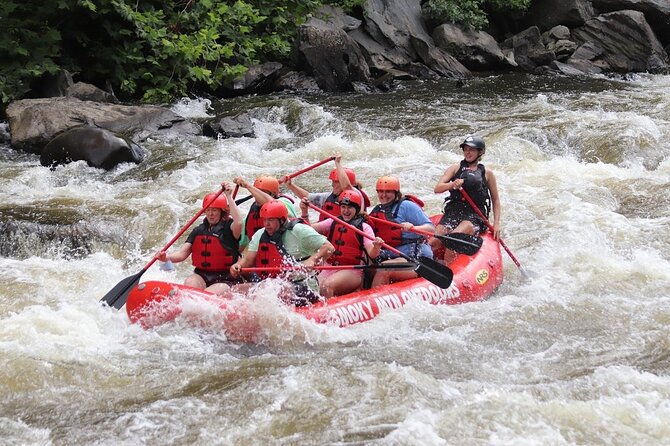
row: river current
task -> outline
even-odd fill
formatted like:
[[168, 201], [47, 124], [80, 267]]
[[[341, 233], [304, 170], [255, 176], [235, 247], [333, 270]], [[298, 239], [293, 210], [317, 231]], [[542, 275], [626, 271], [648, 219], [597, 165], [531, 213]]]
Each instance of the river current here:
[[[406, 83], [389, 93], [281, 95], [215, 101], [192, 99], [173, 104], [173, 110], [195, 120], [219, 113], [251, 111], [256, 137], [220, 140], [196, 137], [146, 141], [147, 160], [139, 165], [124, 164], [107, 173], [78, 162], [51, 170], [41, 166], [37, 155], [18, 152], [0, 142], [0, 211], [2, 227], [0, 265], [0, 445], [597, 445], [670, 445], [670, 76], [572, 79], [525, 76], [496, 76], [471, 79], [463, 86], [450, 81]], [[374, 184], [379, 175], [398, 175], [403, 191], [424, 199], [428, 213], [438, 213], [442, 198], [431, 191], [446, 167], [461, 159], [460, 142], [470, 133], [482, 135], [488, 143], [484, 163], [496, 173], [502, 203], [503, 239], [532, 278], [527, 281], [504, 251], [505, 282], [487, 302], [435, 307], [420, 301], [362, 324], [343, 329], [309, 322], [276, 303], [272, 293], [262, 297], [264, 329], [258, 345], [236, 344], [219, 331], [197, 329], [181, 321], [148, 330], [129, 323], [125, 313], [101, 306], [98, 300], [123, 278], [138, 273], [199, 209], [201, 198], [227, 179], [291, 173], [340, 151], [376, 203]], [[295, 182], [313, 191], [328, 191], [330, 164], [296, 177]], [[191, 269], [186, 261], [169, 273], [153, 265], [141, 278], [181, 282]], [[8, 125], [0, 124], [5, 141]]]

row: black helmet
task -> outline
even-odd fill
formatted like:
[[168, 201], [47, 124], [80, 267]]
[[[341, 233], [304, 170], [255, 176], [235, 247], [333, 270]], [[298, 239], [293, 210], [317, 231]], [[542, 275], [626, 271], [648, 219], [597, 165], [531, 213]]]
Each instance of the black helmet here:
[[459, 146], [462, 148], [466, 145], [472, 147], [473, 147], [481, 151], [482, 151], [482, 155], [485, 152], [486, 146], [483, 138], [482, 138], [478, 136], [471, 135], [471, 136], [466, 137], [462, 144]]

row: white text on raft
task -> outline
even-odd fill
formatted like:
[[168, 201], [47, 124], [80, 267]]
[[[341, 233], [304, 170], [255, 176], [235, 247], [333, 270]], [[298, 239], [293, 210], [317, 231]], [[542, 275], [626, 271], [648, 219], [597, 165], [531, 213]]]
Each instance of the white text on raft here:
[[432, 284], [413, 288], [396, 293], [372, 296], [369, 299], [344, 305], [340, 307], [331, 309], [328, 316], [328, 321], [341, 327], [370, 320], [382, 312], [389, 310], [394, 310], [402, 307], [412, 300], [419, 299], [432, 304], [446, 304], [450, 300], [457, 299], [460, 295], [460, 290], [452, 283], [450, 287], [446, 289], [440, 288]]

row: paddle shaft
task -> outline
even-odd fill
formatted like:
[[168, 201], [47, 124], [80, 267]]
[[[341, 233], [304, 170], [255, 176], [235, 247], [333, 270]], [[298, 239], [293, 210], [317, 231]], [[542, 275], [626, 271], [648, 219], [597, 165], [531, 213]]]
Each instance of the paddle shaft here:
[[[477, 242], [470, 240], [464, 240], [454, 236], [455, 235], [442, 235], [434, 234], [430, 232], [414, 228], [407, 230], [426, 237], [434, 237], [441, 241], [443, 245], [448, 246], [448, 248], [467, 255], [472, 255], [480, 249], [481, 245], [481, 238]], [[367, 216], [368, 219], [382, 224], [386, 224], [393, 227], [397, 227], [405, 230], [401, 224], [383, 219]], [[470, 236], [474, 238], [476, 236]]]
[[[366, 238], [374, 241], [376, 239], [363, 231], [348, 223], [339, 218], [316, 206], [308, 202], [308, 206], [313, 209], [331, 219], [345, 225], [350, 229]], [[384, 248], [404, 258], [409, 261], [413, 261], [410, 257], [397, 249], [391, 246], [384, 242], [382, 245]]]
[[[302, 174], [322, 165], [326, 163], [334, 160], [336, 158], [333, 156], [331, 156], [314, 164], [300, 170], [294, 173], [285, 176], [290, 179], [291, 179]], [[278, 182], [282, 183], [281, 178]]]
[[[460, 188], [460, 192], [473, 209], [479, 216], [484, 221], [491, 232], [495, 232], [495, 228], [477, 206], [469, 195], [464, 188]], [[523, 267], [502, 239], [498, 237], [498, 241], [510, 257], [515, 264], [526, 278], [530, 277], [527, 271]]]
[[[312, 267], [313, 270], [349, 270], [372, 269], [405, 269], [414, 267], [413, 263], [403, 263], [401, 264], [391, 264], [369, 265], [320, 265]], [[304, 270], [304, 268], [300, 266], [288, 266], [286, 267], [253, 267], [241, 268], [241, 272], [271, 272], [294, 271]]]
[[[416, 267], [415, 272], [420, 276], [435, 284], [441, 288], [446, 289], [451, 285], [453, 278], [453, 271], [447, 267], [435, 261], [431, 258], [421, 256], [415, 261], [409, 256], [384, 242], [382, 246], [388, 250], [395, 253], [409, 262], [415, 263]], [[320, 208], [312, 204], [308, 203], [309, 207], [339, 223], [368, 239], [374, 240], [376, 239], [352, 225]]]

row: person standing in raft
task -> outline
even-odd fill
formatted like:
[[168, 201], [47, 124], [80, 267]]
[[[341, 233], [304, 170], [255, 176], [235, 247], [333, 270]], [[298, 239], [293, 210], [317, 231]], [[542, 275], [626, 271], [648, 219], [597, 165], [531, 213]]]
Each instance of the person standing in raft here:
[[[400, 190], [400, 182], [398, 178], [391, 176], [383, 176], [378, 179], [376, 186], [379, 204], [370, 212], [370, 216], [402, 225], [403, 229], [375, 221], [370, 223], [375, 233], [389, 245], [397, 249], [411, 258], [417, 258], [421, 256], [432, 258], [433, 254], [431, 249], [422, 236], [410, 231], [412, 229], [433, 232], [434, 226], [429, 218], [422, 209], [423, 203], [418, 198], [408, 195], [403, 195]], [[373, 287], [418, 277], [417, 273], [411, 270], [377, 270], [371, 283]], [[395, 263], [406, 262], [407, 260], [388, 250], [383, 249], [378, 259], [387, 259], [381, 263]]]
[[[320, 300], [318, 284], [313, 275], [306, 275], [305, 271], [289, 272], [291, 268], [298, 265], [307, 271], [326, 260], [336, 250], [326, 237], [318, 233], [310, 226], [302, 223], [298, 220], [289, 221], [287, 206], [280, 200], [270, 200], [261, 207], [260, 214], [264, 226], [253, 235], [246, 249], [238, 260], [230, 268], [230, 272], [233, 277], [240, 277], [241, 269], [253, 266], [261, 268], [285, 268], [287, 273], [268, 271], [261, 275], [265, 278], [284, 276], [280, 296], [285, 302], [301, 306]], [[235, 290], [239, 292], [248, 291], [252, 283], [238, 285]]]
[[252, 204], [244, 221], [244, 230], [240, 242], [240, 249], [244, 250], [252, 237], [258, 230], [264, 227], [263, 221], [260, 215], [260, 209], [266, 203], [274, 199], [280, 200], [287, 208], [289, 218], [295, 218], [296, 214], [293, 205], [294, 199], [288, 196], [279, 194], [279, 181], [275, 178], [271, 176], [260, 176], [255, 179], [253, 185], [240, 177], [235, 177], [233, 181], [235, 184], [248, 190], [255, 200]]
[[[230, 266], [239, 259], [239, 241], [242, 231], [243, 220], [240, 211], [232, 197], [232, 188], [230, 184], [222, 183], [224, 193], [220, 195], [205, 209], [205, 220], [190, 233], [185, 243], [169, 256], [165, 251], [160, 251], [156, 258], [160, 261], [177, 263], [191, 257], [195, 272], [185, 279], [184, 284], [196, 288], [204, 289], [221, 295], [229, 289], [229, 285], [240, 282], [229, 273]], [[209, 194], [204, 197], [202, 206], [205, 207], [215, 194]]]
[[[335, 249], [327, 261], [331, 265], [359, 265], [369, 263], [369, 259], [376, 259], [380, 252], [383, 240], [375, 236], [371, 226], [365, 220], [366, 214], [361, 212], [362, 200], [361, 195], [353, 190], [345, 190], [338, 197], [339, 218], [369, 235], [374, 241], [363, 237], [344, 225], [330, 218], [312, 224], [313, 229], [326, 236]], [[323, 297], [328, 298], [352, 292], [360, 288], [363, 283], [363, 270], [344, 269], [340, 270], [324, 270], [319, 275], [320, 293]], [[300, 205], [303, 219], [308, 219], [308, 198], [303, 198]]]
[[[448, 167], [437, 183], [434, 189], [435, 193], [449, 192], [445, 199], [442, 217], [436, 229], [435, 234], [440, 235], [451, 233], [463, 233], [471, 235], [476, 235], [486, 230], [487, 226], [470, 204], [463, 196], [460, 191], [462, 187], [484, 215], [489, 219], [489, 212], [493, 210], [494, 218], [491, 224], [494, 228], [493, 237], [499, 239], [501, 225], [501, 211], [496, 179], [494, 173], [480, 162], [486, 150], [485, 141], [480, 136], [467, 136], [460, 146], [463, 151], [464, 159]], [[445, 265], [450, 264], [457, 255], [453, 250], [445, 249], [444, 258]], [[431, 238], [430, 243], [436, 253], [442, 247], [442, 243], [436, 238]]]
[[[356, 180], [355, 172], [351, 169], [343, 167], [341, 163], [342, 155], [338, 153], [334, 155], [336, 167], [329, 173], [329, 179], [331, 180], [332, 192], [312, 193], [293, 183], [290, 177], [286, 176], [282, 178], [282, 182], [300, 199], [307, 198], [309, 202], [333, 215], [339, 215], [338, 199], [342, 191], [353, 190], [361, 195], [363, 206], [361, 210], [365, 211], [370, 204], [370, 200], [360, 184]], [[326, 218], [323, 214], [319, 214], [319, 222]], [[303, 217], [306, 212], [303, 211]]]

